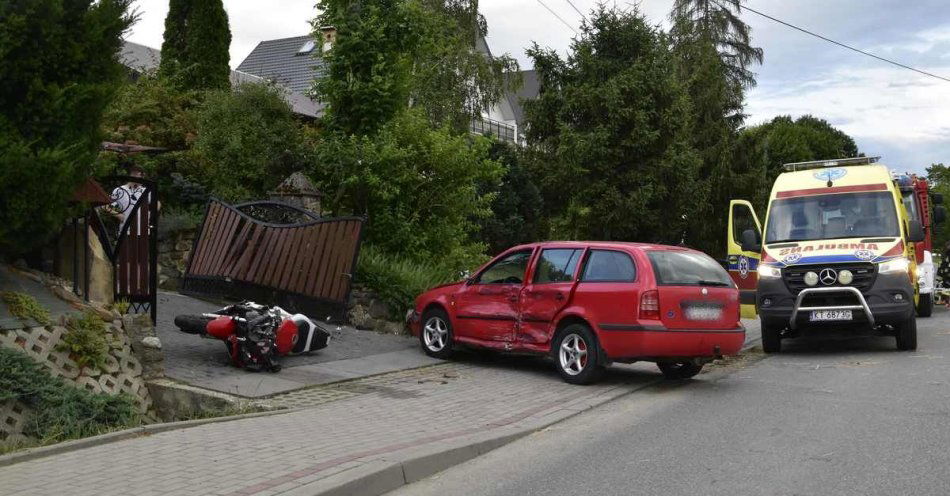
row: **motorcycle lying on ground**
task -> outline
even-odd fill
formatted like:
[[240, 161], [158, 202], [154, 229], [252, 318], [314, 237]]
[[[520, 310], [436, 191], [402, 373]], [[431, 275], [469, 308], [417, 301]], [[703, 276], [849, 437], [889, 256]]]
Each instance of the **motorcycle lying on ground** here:
[[277, 357], [292, 354], [301, 354], [325, 348], [329, 344], [330, 332], [321, 325], [302, 314], [291, 314], [277, 306], [267, 306], [248, 301], [229, 305], [215, 312], [198, 315], [179, 315], [175, 317], [175, 325], [183, 332], [218, 339], [225, 343], [232, 365], [252, 371], [266, 371], [277, 372], [282, 368]]

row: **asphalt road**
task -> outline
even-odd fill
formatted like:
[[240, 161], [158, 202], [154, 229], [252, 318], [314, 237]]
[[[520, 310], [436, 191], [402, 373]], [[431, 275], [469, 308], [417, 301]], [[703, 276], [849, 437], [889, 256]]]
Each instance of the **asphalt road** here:
[[667, 383], [622, 398], [434, 476], [398, 490], [392, 495], [549, 495], [553, 494], [648, 495], [950, 495], [950, 312], [939, 308], [932, 318], [918, 320], [919, 344], [918, 352], [897, 352], [893, 338], [810, 339], [785, 342], [786, 351], [778, 355], [748, 356], [746, 362], [723, 368], [682, 383]]

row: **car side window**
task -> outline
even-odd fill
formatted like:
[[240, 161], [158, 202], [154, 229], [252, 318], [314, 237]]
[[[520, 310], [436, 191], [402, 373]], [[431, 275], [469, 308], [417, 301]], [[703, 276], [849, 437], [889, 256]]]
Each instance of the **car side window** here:
[[538, 259], [537, 265], [532, 282], [539, 283], [570, 282], [574, 280], [574, 273], [582, 253], [582, 249], [544, 249]]
[[532, 251], [521, 251], [510, 254], [492, 264], [479, 275], [475, 282], [477, 284], [522, 284]]
[[607, 250], [592, 250], [585, 264], [581, 282], [633, 282], [636, 278], [636, 267], [630, 255], [624, 252]]

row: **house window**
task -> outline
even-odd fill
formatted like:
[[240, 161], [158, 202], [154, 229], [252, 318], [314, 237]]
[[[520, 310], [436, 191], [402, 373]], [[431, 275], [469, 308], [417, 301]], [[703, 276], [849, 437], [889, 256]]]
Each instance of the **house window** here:
[[314, 50], [315, 46], [315, 40], [307, 40], [301, 47], [298, 51], [296, 55], [301, 55], [308, 54]]

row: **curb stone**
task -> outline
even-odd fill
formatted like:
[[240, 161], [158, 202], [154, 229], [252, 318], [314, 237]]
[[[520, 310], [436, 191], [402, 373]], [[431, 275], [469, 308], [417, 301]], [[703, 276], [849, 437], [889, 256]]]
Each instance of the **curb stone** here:
[[295, 412], [301, 410], [295, 408], [261, 412], [256, 412], [238, 415], [152, 424], [80, 439], [67, 441], [47, 446], [31, 448], [0, 456], [0, 467], [54, 455], [78, 450], [158, 433], [195, 427], [207, 424], [225, 422]]

